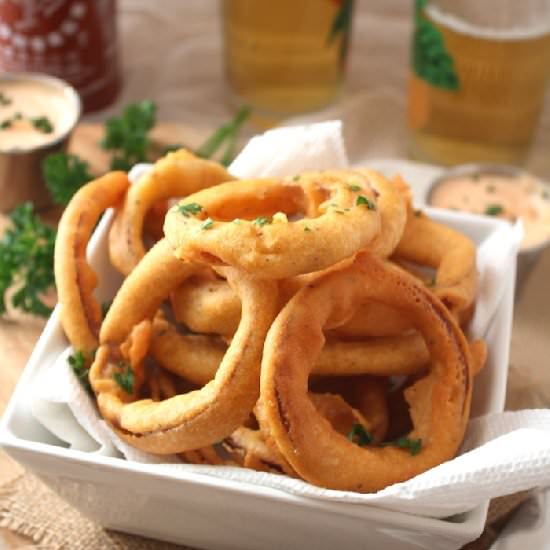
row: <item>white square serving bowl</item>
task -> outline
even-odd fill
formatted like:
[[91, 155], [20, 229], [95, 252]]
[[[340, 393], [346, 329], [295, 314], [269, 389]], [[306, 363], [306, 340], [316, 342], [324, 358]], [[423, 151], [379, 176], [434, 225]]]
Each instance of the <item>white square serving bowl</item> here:
[[[476, 538], [484, 528], [488, 503], [449, 519], [432, 519], [364, 505], [320, 501], [289, 494], [278, 490], [181, 470], [169, 470], [161, 465], [145, 464], [70, 449], [40, 425], [32, 415], [30, 404], [33, 383], [39, 374], [49, 367], [68, 344], [54, 310], [23, 373], [0, 424], [0, 445], [13, 457], [84, 514], [106, 527], [201, 548], [252, 550], [282, 548], [286, 549], [385, 548], [394, 550], [419, 549], [453, 550]], [[504, 404], [513, 308], [515, 260], [502, 275], [505, 291], [487, 334], [490, 353], [487, 365], [476, 379], [472, 407], [472, 416], [502, 411]], [[97, 228], [88, 249], [89, 261], [99, 275], [98, 299], [110, 299], [122, 281], [108, 260], [107, 237], [113, 214], [108, 213]], [[430, 216], [462, 231], [479, 244], [503, 222], [465, 214], [427, 209]]]

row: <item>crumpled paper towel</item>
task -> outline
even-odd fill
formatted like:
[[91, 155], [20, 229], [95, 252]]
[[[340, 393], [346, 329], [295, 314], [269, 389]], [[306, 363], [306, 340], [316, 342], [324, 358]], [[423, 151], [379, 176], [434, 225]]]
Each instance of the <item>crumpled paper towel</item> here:
[[[32, 407], [38, 420], [75, 449], [123, 456], [128, 460], [152, 463], [164, 471], [175, 469], [269, 487], [308, 498], [370, 505], [432, 517], [446, 517], [469, 510], [491, 498], [538, 486], [550, 484], [550, 410], [540, 410], [500, 413], [472, 419], [469, 424], [461, 455], [410, 480], [393, 485], [375, 494], [362, 494], [318, 488], [303, 481], [280, 475], [252, 471], [240, 468], [182, 464], [177, 457], [160, 457], [133, 449], [120, 440], [99, 416], [92, 400], [79, 384], [66, 361], [69, 350], [65, 350], [37, 383]], [[241, 177], [290, 175], [307, 169], [338, 168], [348, 165], [339, 122], [328, 122], [317, 125], [276, 129], [254, 138], [230, 167], [231, 172]], [[521, 227], [504, 224], [479, 246], [480, 290], [476, 314], [472, 326], [473, 336], [480, 337], [485, 335], [504, 291], [499, 271], [512, 268], [522, 235]], [[139, 164], [129, 175], [133, 181], [150, 167]], [[65, 436], [62, 429], [64, 420], [69, 427]], [[48, 416], [48, 402], [53, 408]]]

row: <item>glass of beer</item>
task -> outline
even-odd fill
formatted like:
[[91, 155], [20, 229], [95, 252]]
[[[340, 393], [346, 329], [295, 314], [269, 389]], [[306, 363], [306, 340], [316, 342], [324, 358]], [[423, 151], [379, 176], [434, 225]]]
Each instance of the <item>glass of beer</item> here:
[[415, 0], [415, 28], [413, 37], [408, 114], [411, 156], [417, 160], [446, 165], [485, 161], [520, 165], [525, 161], [540, 115], [550, 73], [550, 0], [460, 0]]
[[246, 104], [268, 124], [282, 118], [304, 112], [317, 110], [327, 105], [337, 97], [341, 87], [350, 33], [354, 0], [222, 0], [222, 17], [224, 41], [225, 70], [232, 98], [237, 105]]

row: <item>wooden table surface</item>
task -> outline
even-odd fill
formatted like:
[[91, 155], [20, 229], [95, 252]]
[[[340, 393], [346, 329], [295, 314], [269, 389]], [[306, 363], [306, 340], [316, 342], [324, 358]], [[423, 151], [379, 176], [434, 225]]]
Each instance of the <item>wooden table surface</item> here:
[[[531, 276], [528, 285], [516, 306], [512, 344], [510, 382], [514, 392], [509, 392], [508, 405], [512, 408], [539, 406], [550, 406], [550, 291], [550, 248], [543, 256]], [[3, 360], [0, 369], [0, 416], [5, 408], [19, 376], [44, 326], [45, 321], [29, 318], [0, 319], [0, 348]], [[102, 131], [100, 125], [82, 125], [75, 132], [70, 147], [71, 151], [88, 160], [94, 173], [103, 173], [108, 167], [108, 156], [97, 147]], [[161, 124], [153, 131], [153, 137], [158, 144], [184, 143], [194, 147], [206, 137], [206, 132], [181, 125]], [[0, 450], [0, 485], [22, 473], [23, 469]], [[0, 529], [0, 547], [16, 548], [28, 544], [28, 540], [13, 534], [4, 529]], [[0, 217], [0, 233], [6, 225], [5, 218]], [[55, 211], [49, 215], [56, 217]]]

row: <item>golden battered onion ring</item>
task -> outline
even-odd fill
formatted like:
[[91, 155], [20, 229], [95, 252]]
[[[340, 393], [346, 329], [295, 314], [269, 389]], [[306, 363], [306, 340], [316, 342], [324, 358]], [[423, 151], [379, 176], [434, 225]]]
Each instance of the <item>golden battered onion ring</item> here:
[[436, 276], [432, 290], [454, 314], [471, 306], [475, 298], [477, 278], [476, 265], [476, 249], [474, 244], [468, 237], [449, 227], [434, 221], [421, 212], [416, 212], [408, 218], [404, 233], [394, 253], [396, 258], [436, 269]]
[[168, 154], [156, 162], [152, 169], [131, 186], [121, 208], [117, 213], [109, 235], [109, 252], [112, 264], [124, 275], [128, 275], [146, 253], [142, 238], [144, 222], [147, 214], [158, 202], [172, 198], [182, 197], [234, 178], [218, 163], [198, 158], [183, 149]]
[[[365, 177], [358, 192], [346, 182], [346, 176], [338, 172], [328, 172], [315, 175], [303, 183], [304, 175], [297, 180], [242, 180], [237, 184], [227, 183], [193, 194], [168, 211], [165, 223], [165, 235], [175, 250], [176, 256], [213, 265], [231, 265], [265, 278], [281, 278], [321, 270], [352, 256], [376, 237], [380, 229], [380, 216], [376, 209], [376, 194]], [[303, 213], [309, 217], [291, 222], [279, 211], [289, 215]], [[311, 199], [313, 193], [321, 194], [324, 200]], [[353, 176], [358, 180], [362, 177], [357, 174]]]
[[238, 325], [241, 315], [241, 305], [239, 299], [225, 280], [200, 276], [190, 278], [174, 291], [171, 296], [171, 302], [174, 315], [177, 321], [184, 324], [192, 331], [198, 333], [212, 333], [227, 336], [233, 335]]
[[[120, 437], [133, 446], [156, 454], [168, 454], [188, 451], [212, 444], [228, 436], [248, 417], [259, 396], [259, 367], [265, 335], [277, 312], [278, 296], [276, 283], [262, 281], [231, 268], [222, 268], [222, 272], [242, 300], [243, 317], [240, 324], [213, 380], [201, 389], [158, 402], [147, 399], [137, 401], [112, 381], [113, 343], [124, 339], [128, 324], [124, 328], [113, 326], [113, 319], [120, 319], [128, 304], [139, 310], [130, 322], [132, 327], [137, 319], [148, 318], [153, 304], [155, 308], [182, 280], [182, 273], [177, 276], [166, 271], [166, 266], [173, 258], [164, 241], [160, 241], [144, 258], [126, 280], [114, 300], [101, 332], [101, 343], [90, 371], [90, 381], [97, 397], [98, 406], [102, 415], [114, 428]], [[157, 286], [163, 286], [164, 296]]]
[[[336, 376], [355, 376], [367, 373], [379, 376], [406, 375], [422, 372], [429, 361], [429, 353], [423, 340], [417, 333], [413, 333], [394, 337], [372, 338], [368, 340], [352, 341], [329, 340], [322, 350], [312, 369], [312, 374], [331, 377]], [[180, 333], [175, 326], [163, 319], [157, 317], [154, 321], [150, 351], [151, 355], [161, 367], [198, 385], [204, 385], [213, 379], [228, 346], [219, 338], [212, 336]]]
[[[470, 408], [472, 385], [472, 359], [466, 339], [446, 307], [428, 290], [409, 276], [388, 263], [366, 254], [360, 254], [353, 265], [323, 276], [303, 289], [286, 305], [270, 329], [265, 344], [261, 375], [261, 398], [264, 402], [270, 431], [279, 449], [292, 466], [306, 481], [328, 488], [366, 492], [376, 491], [394, 483], [406, 480], [454, 456], [463, 438]], [[324, 344], [323, 329], [339, 325], [361, 301], [375, 299], [404, 311], [414, 320], [415, 327], [425, 337], [432, 361], [430, 372], [405, 391], [414, 427], [409, 436], [422, 441], [422, 450], [416, 455], [395, 446], [378, 447], [374, 446], [359, 447], [333, 430], [307, 397], [309, 368]]]
[[176, 327], [158, 315], [154, 320], [150, 352], [153, 359], [163, 368], [200, 386], [204, 385], [213, 379], [227, 349], [226, 343], [220, 339], [213, 336], [184, 334], [178, 332]]
[[73, 347], [90, 356], [97, 347], [102, 315], [100, 306], [92, 294], [97, 284], [96, 275], [85, 259], [88, 242], [100, 216], [107, 208], [116, 206], [121, 200], [129, 185], [128, 177], [122, 172], [112, 172], [85, 185], [75, 194], [66, 208], [60, 220], [55, 247], [54, 270], [60, 308], [59, 312], [60, 320], [66, 335]]

